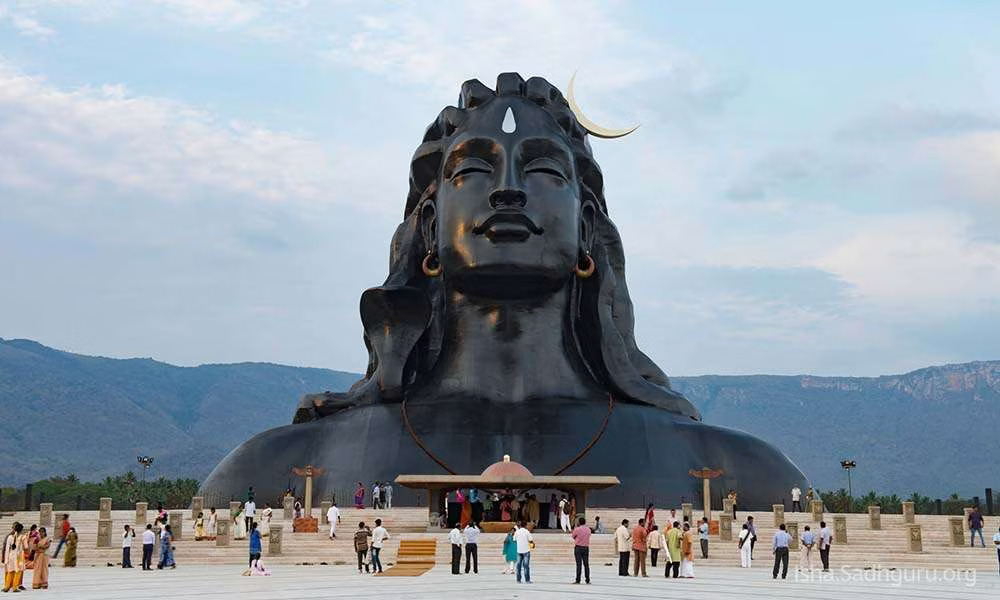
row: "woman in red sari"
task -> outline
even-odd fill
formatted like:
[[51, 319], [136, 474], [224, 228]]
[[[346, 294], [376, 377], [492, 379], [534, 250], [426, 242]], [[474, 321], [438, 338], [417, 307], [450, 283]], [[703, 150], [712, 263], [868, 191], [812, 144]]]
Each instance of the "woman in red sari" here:
[[512, 517], [511, 512], [512, 508], [511, 501], [509, 496], [504, 496], [500, 504], [501, 520], [509, 522]]
[[655, 517], [654, 504], [649, 502], [645, 515], [645, 526], [647, 531], [651, 531], [653, 526], [655, 523]]
[[360, 509], [364, 509], [363, 499], [364, 501], [365, 488], [362, 482], [358, 482], [358, 486], [355, 491], [354, 500], [355, 508]]

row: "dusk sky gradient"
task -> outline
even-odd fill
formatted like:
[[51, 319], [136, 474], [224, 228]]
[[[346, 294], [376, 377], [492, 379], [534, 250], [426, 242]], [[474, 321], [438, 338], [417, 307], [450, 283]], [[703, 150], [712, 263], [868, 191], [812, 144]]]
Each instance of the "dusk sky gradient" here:
[[934, 364], [1000, 357], [1000, 2], [885, 2], [405, 2], [198, 0], [125, 1], [0, 0], [0, 338], [26, 337], [70, 351], [117, 357], [148, 356], [177, 364], [260, 361], [361, 371], [366, 363], [358, 307], [360, 293], [385, 278], [390, 237], [403, 214], [410, 155], [441, 108], [456, 101], [461, 82], [475, 76], [491, 87], [500, 71], [543, 76], [561, 88], [577, 69], [577, 99], [593, 120], [613, 128], [641, 122], [640, 130], [624, 139], [591, 141], [605, 175], [608, 210], [623, 235], [639, 345], [668, 373], [872, 375], [902, 372]]

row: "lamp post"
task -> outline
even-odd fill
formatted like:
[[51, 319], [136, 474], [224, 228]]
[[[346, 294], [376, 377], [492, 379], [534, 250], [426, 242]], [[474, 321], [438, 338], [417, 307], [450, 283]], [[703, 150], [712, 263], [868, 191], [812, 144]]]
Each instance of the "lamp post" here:
[[154, 461], [154, 457], [150, 456], [137, 456], [137, 460], [138, 464], [142, 466], [142, 494], [145, 501], [146, 499], [146, 494], [145, 485], [146, 473], [148, 469]]
[[840, 462], [843, 469], [847, 472], [848, 482], [848, 493], [852, 503], [853, 503], [853, 498], [851, 482], [851, 469], [856, 468], [856, 461], [852, 460], [845, 459]]

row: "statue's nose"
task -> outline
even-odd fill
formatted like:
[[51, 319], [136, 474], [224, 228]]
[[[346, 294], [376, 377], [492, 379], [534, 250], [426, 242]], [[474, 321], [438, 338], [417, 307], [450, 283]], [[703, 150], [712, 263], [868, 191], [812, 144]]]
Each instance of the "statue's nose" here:
[[525, 206], [526, 202], [526, 195], [524, 191], [520, 189], [497, 189], [490, 194], [489, 199], [491, 207], [495, 209], [499, 208], [510, 207], [521, 208]]

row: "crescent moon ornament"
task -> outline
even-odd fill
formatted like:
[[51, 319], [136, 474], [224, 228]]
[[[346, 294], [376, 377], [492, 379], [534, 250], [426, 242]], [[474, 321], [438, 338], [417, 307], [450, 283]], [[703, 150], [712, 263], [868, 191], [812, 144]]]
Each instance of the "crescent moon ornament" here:
[[595, 123], [585, 116], [575, 101], [574, 90], [574, 82], [576, 74], [575, 71], [573, 75], [570, 79], [567, 90], [567, 100], [572, 111], [580, 124], [587, 132], [596, 137], [607, 139], [612, 139], [622, 137], [631, 133], [641, 125], [637, 124], [629, 128], [619, 129], [611, 129], [603, 127]]

